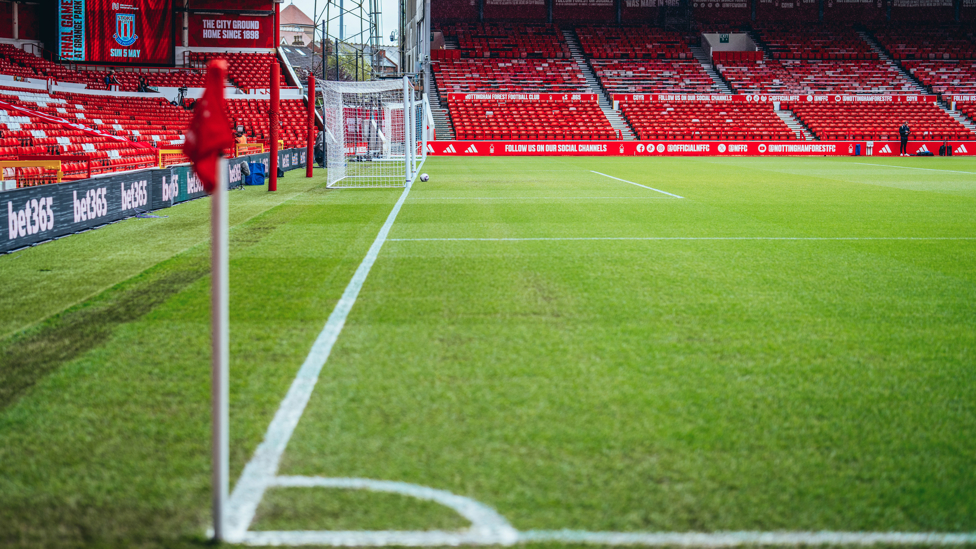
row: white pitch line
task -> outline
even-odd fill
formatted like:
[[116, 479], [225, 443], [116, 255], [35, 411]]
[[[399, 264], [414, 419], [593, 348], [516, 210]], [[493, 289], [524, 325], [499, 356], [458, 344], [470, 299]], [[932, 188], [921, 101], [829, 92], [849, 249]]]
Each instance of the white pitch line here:
[[396, 203], [363, 260], [357, 269], [316, 340], [268, 428], [263, 440], [246, 466], [231, 495], [228, 507], [228, 541], [242, 540], [253, 519], [265, 491], [274, 481], [282, 455], [305, 409], [321, 371], [338, 337], [366, 279], [410, 190], [408, 185]]
[[950, 170], [927, 168], [922, 168], [902, 166], [886, 165], [880, 164], [856, 162], [852, 162], [852, 164], [875, 166], [890, 168], [900, 169], [904, 169], [928, 171], [936, 171], [941, 172], [965, 174], [972, 175], [976, 175], [976, 172], [969, 172]]
[[917, 533], [895, 532], [747, 532], [688, 533], [678, 532], [596, 532], [562, 530], [558, 531], [530, 531], [519, 533], [519, 543], [557, 542], [608, 545], [671, 546], [728, 547], [747, 545], [872, 545], [881, 543], [902, 545], [911, 544], [940, 545], [962, 545], [976, 543], [976, 533]]
[[388, 240], [392, 242], [458, 241], [487, 241], [510, 242], [533, 241], [974, 241], [976, 237], [528, 237], [524, 238], [393, 238]]
[[684, 197], [661, 190], [654, 188], [630, 181], [622, 179], [612, 176], [591, 170], [591, 173], [593, 173], [612, 179], [626, 183], [640, 187], [654, 191], [677, 198], [682, 199]]
[[414, 197], [410, 200], [593, 200], [608, 199], [645, 200], [649, 199], [658, 200], [673, 200], [673, 198], [650, 196], [607, 197], [595, 196], [597, 197]]

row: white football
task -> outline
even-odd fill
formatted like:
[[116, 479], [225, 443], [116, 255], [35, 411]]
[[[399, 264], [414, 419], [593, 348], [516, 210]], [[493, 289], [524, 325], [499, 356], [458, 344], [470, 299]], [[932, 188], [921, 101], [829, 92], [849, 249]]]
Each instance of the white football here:
[[424, 173], [419, 176], [420, 181], [425, 182], [427, 182], [429, 179], [429, 175], [425, 173]]

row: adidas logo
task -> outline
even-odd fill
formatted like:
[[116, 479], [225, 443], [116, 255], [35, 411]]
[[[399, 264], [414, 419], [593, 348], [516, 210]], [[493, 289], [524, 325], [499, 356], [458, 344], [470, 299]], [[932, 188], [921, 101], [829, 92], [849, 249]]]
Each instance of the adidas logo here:
[[963, 143], [953, 152], [956, 154], [968, 154], [968, 151]]
[[427, 144], [427, 152], [430, 153], [435, 153], [435, 151], [431, 144]]
[[444, 153], [456, 153], [456, 151], [452, 144], [446, 148], [444, 149]]
[[475, 145], [472, 144], [469, 148], [465, 150], [466, 155], [467, 154], [477, 154], [478, 150], [476, 149]]
[[889, 146], [890, 145], [885, 144], [879, 151], [879, 153], [885, 153], [889, 154], [893, 152], [891, 150]]
[[929, 151], [926, 146], [926, 145], [923, 144], [916, 152], [916, 154], [922, 152], [929, 152]]

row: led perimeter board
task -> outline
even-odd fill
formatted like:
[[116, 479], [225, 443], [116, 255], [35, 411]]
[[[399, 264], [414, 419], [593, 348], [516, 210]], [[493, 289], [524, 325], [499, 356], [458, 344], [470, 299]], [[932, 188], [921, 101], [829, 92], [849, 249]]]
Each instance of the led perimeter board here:
[[172, 0], [58, 0], [58, 54], [63, 61], [115, 64], [173, 64], [174, 49]]

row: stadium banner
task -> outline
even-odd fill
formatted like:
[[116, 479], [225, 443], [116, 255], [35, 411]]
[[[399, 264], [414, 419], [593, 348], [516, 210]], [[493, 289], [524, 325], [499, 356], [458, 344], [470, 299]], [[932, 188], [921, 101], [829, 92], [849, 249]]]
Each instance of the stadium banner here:
[[218, 12], [226, 10], [241, 11], [265, 11], [270, 12], [274, 10], [272, 0], [189, 0], [187, 10], [192, 11], [196, 10]]
[[540, 21], [544, 20], [546, 16], [546, 0], [484, 0], [484, 17], [488, 20], [517, 20]]
[[725, 102], [746, 102], [769, 103], [775, 102], [788, 103], [810, 102], [817, 103], [933, 103], [937, 102], [938, 97], [934, 95], [789, 95], [755, 94], [746, 95], [696, 94], [613, 94], [611, 100], [623, 102], [673, 102], [677, 103], [690, 102], [716, 103]]
[[976, 103], [976, 95], [955, 95], [951, 96], [945, 96], [944, 99], [950, 103], [954, 102], [959, 103]]
[[191, 13], [188, 18], [188, 25], [189, 47], [247, 48], [272, 48], [274, 40], [273, 18], [269, 16], [237, 15], [229, 14], [209, 14]]
[[0, 253], [65, 235], [90, 229], [128, 217], [135, 216], [138, 210], [148, 210], [152, 201], [152, 174], [146, 171], [123, 175], [68, 183], [37, 186], [0, 193]]
[[[613, 21], [615, 17], [614, 0], [552, 0], [553, 12], [553, 19], [559, 21], [575, 21], [598, 22], [606, 22]], [[660, 5], [665, 2], [659, 2]]]
[[[635, 141], [526, 141], [436, 141], [428, 143], [428, 154], [440, 156], [782, 156], [851, 156], [855, 154], [856, 146], [860, 145], [861, 155], [878, 156], [898, 156], [899, 141], [874, 141], [869, 152], [866, 141], [670, 141], [663, 140]], [[937, 155], [942, 141], [913, 141], [908, 144], [909, 155], [927, 151]], [[976, 141], [949, 141], [955, 155], [971, 155], [976, 148]]]
[[58, 54], [62, 60], [69, 61], [120, 64], [132, 63], [173, 65], [174, 51], [172, 0], [58, 0]]
[[[30, 187], [0, 192], [0, 254], [44, 241], [95, 228], [148, 211], [160, 209], [207, 195], [198, 178], [187, 164], [163, 169], [148, 169], [114, 176]], [[286, 171], [303, 168], [307, 159], [307, 148], [283, 150], [279, 152], [279, 166]], [[267, 167], [269, 163], [269, 153], [229, 159], [230, 186], [236, 186], [241, 179], [240, 161], [261, 162]]]
[[589, 102], [598, 100], [596, 94], [540, 94], [518, 93], [448, 93], [448, 100], [465, 101], [536, 101], [540, 102], [559, 101], [578, 101]]

